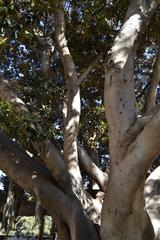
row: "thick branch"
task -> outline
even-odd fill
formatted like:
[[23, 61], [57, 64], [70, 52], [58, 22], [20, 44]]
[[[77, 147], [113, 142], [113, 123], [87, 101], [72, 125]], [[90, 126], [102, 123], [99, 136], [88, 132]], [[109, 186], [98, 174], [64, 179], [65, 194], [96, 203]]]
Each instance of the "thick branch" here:
[[[43, 160], [47, 165], [47, 166], [51, 171], [55, 179], [60, 185], [65, 192], [66, 192], [71, 190], [70, 183], [70, 178], [64, 162], [58, 151], [55, 147], [49, 140], [46, 140], [38, 141], [38, 138], [37, 141], [32, 141], [33, 145], [37, 151], [41, 156]], [[0, 82], [0, 96], [2, 99], [15, 106], [15, 112], [16, 110], [18, 114], [24, 114], [27, 120], [29, 112], [26, 105], [25, 104], [14, 92], [12, 88], [7, 80], [1, 79]], [[38, 126], [38, 130], [36, 127], [35, 130], [39, 132], [40, 130], [43, 134], [43, 129], [39, 124]], [[24, 130], [24, 134], [28, 134], [25, 132]]]
[[[146, 125], [142, 127], [135, 128], [136, 137], [131, 138], [131, 142], [128, 147], [127, 143], [121, 144], [122, 139], [127, 132], [136, 121], [134, 82], [134, 60], [137, 49], [139, 45], [142, 34], [145, 30], [153, 14], [158, 7], [160, 2], [156, 0], [147, 1], [136, 0], [131, 1], [128, 9], [120, 32], [116, 38], [110, 53], [110, 57], [106, 66], [105, 89], [105, 95], [106, 117], [108, 121], [109, 129], [109, 138], [111, 161], [111, 170], [108, 184], [102, 211], [101, 238], [106, 240], [106, 236], [110, 239], [118, 240], [121, 239], [129, 239], [131, 235], [134, 240], [143, 239], [142, 235], [138, 236], [138, 233], [135, 234], [136, 226], [134, 226], [134, 218], [139, 220], [140, 224], [144, 225], [144, 219], [146, 218], [146, 224], [141, 228], [141, 234], [146, 227], [150, 226], [150, 224], [147, 220], [142, 193], [143, 188], [142, 184], [145, 178], [145, 175], [152, 161], [159, 151], [160, 143], [160, 116], [158, 112], [152, 120]], [[141, 204], [138, 210], [138, 202]], [[141, 210], [141, 215], [137, 212]], [[124, 227], [126, 230], [124, 233]]]
[[[54, 145], [48, 140], [38, 141], [39, 140], [32, 142], [33, 145], [47, 166], [50, 170], [54, 178], [63, 190], [64, 191], [72, 194], [72, 191], [70, 179], [65, 163], [62, 157]], [[81, 184], [82, 188], [77, 188], [79, 181], [77, 183], [77, 177], [73, 178], [73, 187], [78, 189], [77, 194], [78, 198], [84, 203], [83, 206], [86, 211], [93, 221], [99, 221], [101, 206], [94, 201], [91, 197], [87, 192], [85, 192], [82, 185]], [[8, 102], [15, 105], [14, 106], [18, 113], [25, 114], [27, 119], [28, 110], [25, 104], [13, 91], [13, 90], [7, 80], [1, 81], [2, 86], [4, 85], [6, 91], [1, 91], [0, 93], [2, 98]], [[38, 131], [42, 131], [43, 133], [43, 129], [38, 124]], [[13, 95], [15, 100], [16, 101], [11, 101], [12, 97]], [[97, 214], [94, 213], [96, 208], [96, 210]], [[84, 200], [84, 196], [86, 196], [85, 198]], [[98, 215], [98, 219], [97, 217], [96, 215]], [[1, 89], [1, 84], [0, 87]], [[92, 204], [92, 209], [91, 207]]]
[[158, 110], [159, 112], [159, 106], [158, 106], [156, 107], [155, 107], [149, 111], [141, 117], [138, 118], [130, 128], [126, 131], [121, 140], [120, 147], [122, 149], [124, 149], [124, 154], [126, 153], [126, 149], [134, 142], [137, 137], [142, 131], [147, 124], [152, 120], [157, 112]]
[[[55, 183], [55, 181], [52, 176], [52, 175], [48, 169], [36, 158], [32, 157], [32, 159], [26, 152], [26, 151], [21, 148], [16, 142], [11, 140], [9, 137], [4, 134], [0, 132], [0, 147], [5, 151], [11, 154], [10, 155], [10, 156], [15, 157], [17, 156], [20, 160], [21, 159], [26, 162], [27, 166], [32, 166], [34, 170], [35, 169], [39, 169], [40, 172], [43, 173], [43, 177], [44, 177], [44, 175], [47, 180], [52, 182]], [[18, 165], [18, 162], [17, 163]]]
[[64, 137], [64, 153], [65, 159], [67, 163], [70, 174], [74, 176], [75, 169], [76, 167], [76, 171], [79, 176], [75, 176], [81, 179], [81, 175], [78, 166], [77, 140], [77, 136], [79, 124], [80, 110], [80, 99], [79, 86], [77, 74], [75, 66], [74, 61], [70, 53], [69, 49], [67, 45], [67, 42], [65, 34], [65, 22], [63, 8], [63, 1], [59, 1], [56, 6], [57, 8], [55, 12], [54, 11], [55, 27], [55, 35], [57, 46], [60, 56], [61, 61], [64, 69], [66, 83], [67, 85], [67, 95], [68, 99], [67, 104], [67, 113], [65, 130]]
[[[151, 165], [156, 156], [159, 154], [160, 144], [160, 127], [159, 129], [160, 123], [160, 108], [159, 109], [152, 118], [151, 120], [144, 128], [135, 140], [129, 147], [124, 160], [121, 166], [123, 169], [127, 164], [127, 168], [125, 168], [125, 175], [130, 176], [130, 185], [127, 191], [126, 192], [126, 196], [128, 196], [128, 200], [130, 195], [133, 196], [139, 186], [139, 183], [142, 182], [145, 176], [148, 169]], [[134, 169], [134, 175], [132, 174]]]
[[138, 1], [131, 1], [125, 17], [124, 23], [119, 34], [116, 38], [113, 46], [111, 50], [111, 54], [106, 67], [105, 91], [105, 95], [106, 115], [108, 121], [110, 134], [110, 144], [111, 158], [116, 160], [119, 156], [117, 147], [119, 143], [120, 139], [124, 133], [134, 122], [136, 118], [136, 114], [134, 104], [135, 104], [134, 83], [134, 59], [136, 51], [138, 47], [140, 38], [143, 32], [146, 28], [154, 12], [159, 5], [159, 1], [152, 1], [152, 4], [146, 4], [146, 0], [142, 2], [137, 0]]
[[99, 186], [102, 191], [105, 192], [108, 180], [108, 175], [100, 170], [96, 165], [90, 158], [90, 157], [84, 149], [80, 146], [78, 146], [78, 152], [80, 163], [81, 164], [83, 168], [89, 176], [93, 178], [93, 179]]
[[[65, 75], [65, 79], [67, 86], [67, 114], [65, 123], [66, 123], [65, 127], [64, 136], [64, 157], [66, 161], [71, 178], [72, 182], [73, 191], [75, 192], [77, 196], [80, 200], [83, 207], [89, 215], [94, 222], [99, 223], [101, 206], [95, 203], [95, 202], [92, 198], [84, 189], [82, 178], [78, 162], [77, 136], [78, 132], [80, 113], [80, 94], [79, 83], [75, 65], [74, 61], [68, 47], [65, 32], [65, 23], [63, 5], [63, 1], [57, 1], [55, 5], [52, 5], [57, 8], [54, 12], [55, 28], [55, 36], [57, 47], [63, 67]], [[91, 211], [90, 205], [92, 205], [92, 209]]]
[[[39, 196], [41, 197], [42, 206], [50, 212], [52, 216], [57, 216], [61, 217], [68, 226], [69, 227], [71, 236], [73, 240], [79, 240], [83, 239], [87, 240], [88, 236], [92, 236], [94, 240], [98, 238], [91, 224], [86, 216], [85, 216], [81, 207], [77, 200], [74, 198], [70, 198], [61, 191], [54, 185], [49, 181], [48, 181], [44, 172], [39, 168], [40, 164], [30, 158], [27, 154], [23, 154], [22, 159], [20, 156], [20, 148], [16, 146], [14, 142], [10, 140], [5, 136], [5, 142], [2, 138], [0, 142], [1, 143], [0, 148], [0, 168], [16, 182], [20, 186], [26, 191], [30, 193], [31, 195], [35, 196], [36, 192], [39, 192]], [[79, 224], [79, 221], [82, 221], [83, 224]], [[6, 141], [9, 142], [6, 147]]]

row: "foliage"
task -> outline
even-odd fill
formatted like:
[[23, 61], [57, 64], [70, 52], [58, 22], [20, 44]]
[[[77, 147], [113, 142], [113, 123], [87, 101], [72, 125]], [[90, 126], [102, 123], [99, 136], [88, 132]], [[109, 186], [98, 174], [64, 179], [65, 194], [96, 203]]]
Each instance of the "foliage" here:
[[[9, 233], [10, 236], [38, 236], [38, 225], [36, 225], [35, 221], [35, 217], [18, 217], [16, 221], [15, 225], [11, 231]], [[44, 236], [48, 236], [50, 235], [50, 231], [52, 222], [50, 217], [49, 216], [45, 216], [45, 223]], [[5, 233], [4, 231], [0, 231], [0, 235], [5, 235]]]
[[[1, 73], [8, 79], [9, 79], [27, 105], [30, 110], [30, 120], [36, 124], [42, 124], [46, 135], [37, 137], [51, 137], [53, 134], [56, 139], [63, 138], [63, 121], [62, 112], [63, 100], [66, 94], [66, 88], [64, 82], [61, 66], [58, 55], [55, 49], [55, 44], [53, 40], [53, 17], [51, 12], [51, 8], [47, 1], [41, 2], [32, 0], [25, 2], [17, 1], [1, 2], [1, 26], [0, 47], [2, 53], [0, 57], [0, 65]], [[79, 74], [83, 73], [88, 65], [94, 60], [97, 55], [103, 52], [107, 55], [107, 51], [109, 50], [116, 35], [120, 28], [127, 6], [126, 1], [87, 1], [83, 0], [79, 1], [70, 0], [64, 2], [66, 18], [66, 31], [68, 39], [68, 43], [76, 64]], [[94, 145], [98, 150], [100, 155], [107, 151], [105, 146], [107, 141], [106, 135], [107, 127], [104, 116], [103, 103], [103, 87], [104, 83], [103, 58], [93, 69], [91, 73], [86, 80], [82, 83], [81, 90], [82, 103], [81, 126], [79, 136], [81, 142], [90, 146]], [[151, 67], [155, 53], [153, 47], [156, 40], [155, 34], [159, 16], [159, 11], [145, 36], [143, 38], [145, 43], [145, 49], [137, 60], [137, 66], [135, 74], [137, 81], [137, 86], [136, 91], [138, 95], [142, 88], [149, 79], [145, 77], [151, 71]], [[23, 117], [16, 116], [11, 106], [5, 106], [5, 102], [0, 102], [1, 113], [0, 118], [2, 130], [22, 143], [25, 141], [22, 129], [30, 127]], [[49, 78], [46, 79], [42, 66], [44, 50], [49, 52]], [[34, 138], [35, 133], [31, 126], [28, 138]], [[86, 129], [85, 134], [81, 134], [82, 129]]]
[[[17, 114], [14, 107], [0, 99], [0, 130], [19, 142], [23, 146], [32, 153], [35, 153], [31, 145], [31, 141], [37, 139], [54, 139], [63, 144], [63, 115], [62, 111], [64, 102], [66, 99], [66, 86], [64, 80], [64, 74], [56, 47], [56, 43], [54, 37], [54, 20], [51, 7], [48, 1], [38, 1], [34, 0], [26, 1], [13, 1], [0, 1], [0, 63], [0, 74], [9, 81], [13, 88], [28, 107], [29, 111], [26, 115]], [[119, 30], [127, 7], [126, 1], [104, 0], [89, 1], [83, 0], [66, 0], [64, 4], [66, 24], [66, 33], [70, 50], [75, 62], [78, 76], [82, 75], [90, 64], [101, 54], [103, 55], [90, 73], [81, 83], [81, 116], [78, 137], [81, 144], [87, 149], [96, 149], [98, 152], [101, 168], [106, 164], [108, 152], [108, 127], [105, 116], [103, 96], [104, 82], [104, 63], [108, 57], [108, 53]], [[149, 83], [157, 49], [157, 43], [159, 35], [157, 30], [160, 19], [160, 12], [158, 9], [146, 33], [142, 35], [143, 46], [139, 50], [136, 61], [135, 76], [136, 82], [135, 91], [137, 98], [136, 107], [138, 113], [143, 109], [145, 95], [148, 89], [146, 86]], [[33, 225], [34, 219], [22, 217], [16, 224], [14, 234], [33, 234], [33, 230], [29, 226]], [[47, 223], [46, 234], [49, 234], [50, 221], [46, 219]], [[35, 130], [43, 127], [43, 132]], [[34, 234], [38, 233], [35, 227]]]

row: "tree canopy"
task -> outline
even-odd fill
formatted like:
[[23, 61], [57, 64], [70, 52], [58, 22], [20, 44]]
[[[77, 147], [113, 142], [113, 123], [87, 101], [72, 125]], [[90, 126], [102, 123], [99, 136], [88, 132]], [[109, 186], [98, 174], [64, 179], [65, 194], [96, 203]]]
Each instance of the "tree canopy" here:
[[[6, 173], [9, 180], [4, 180], [4, 189], [3, 193], [7, 199], [4, 205], [3, 218], [3, 227], [9, 231], [20, 212], [20, 205], [27, 191], [34, 199], [36, 219], [40, 227], [40, 238], [43, 233], [43, 220], [45, 214], [51, 215], [60, 239], [84, 240], [89, 239], [100, 239], [100, 227], [101, 229], [101, 239], [122, 240], [151, 240], [158, 236], [153, 230], [150, 220], [144, 206], [144, 199], [143, 192], [146, 178], [159, 164], [159, 133], [160, 69], [159, 36], [160, 8], [158, 0], [147, 1], [99, 0], [94, 1], [78, 0], [60, 1], [56, 0], [42, 1], [31, 0], [27, 1], [2, 1], [0, 3], [0, 131], [0, 169]], [[135, 224], [138, 218], [142, 229]], [[126, 233], [122, 227], [126, 227]]]

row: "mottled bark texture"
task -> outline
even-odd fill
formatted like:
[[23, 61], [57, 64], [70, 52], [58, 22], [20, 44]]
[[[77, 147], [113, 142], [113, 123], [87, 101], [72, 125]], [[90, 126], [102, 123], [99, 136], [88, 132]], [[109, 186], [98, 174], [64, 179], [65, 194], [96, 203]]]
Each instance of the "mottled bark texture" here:
[[[92, 224], [82, 209], [81, 205], [77, 199], [78, 198], [68, 196], [59, 189], [56, 185], [54, 180], [48, 171], [45, 167], [41, 162], [35, 161], [24, 152], [16, 143], [11, 140], [4, 134], [0, 134], [0, 166], [3, 171], [12, 178], [12, 180], [16, 183], [22, 188], [29, 193], [34, 196], [38, 195], [42, 205], [54, 218], [60, 235], [62, 239], [72, 239], [77, 240], [86, 239], [93, 239], [98, 240], [98, 235], [94, 229]], [[65, 236], [63, 233], [65, 230]], [[92, 238], [88, 238], [89, 235]]]
[[[144, 206], [145, 206], [143, 192], [144, 181], [147, 170], [150, 166], [153, 160], [159, 152], [160, 140], [160, 130], [159, 132], [160, 117], [159, 110], [156, 110], [156, 114], [145, 116], [141, 119], [137, 119], [135, 107], [134, 80], [134, 60], [136, 52], [140, 43], [140, 37], [145, 30], [153, 14], [159, 5], [159, 1], [150, 1], [149, 4], [145, 1], [130, 1], [130, 3], [123, 24], [110, 52], [110, 56], [105, 68], [106, 73], [105, 82], [105, 100], [106, 116], [109, 127], [109, 146], [111, 161], [109, 179], [104, 202], [102, 212], [101, 234], [102, 240], [112, 239], [113, 240], [150, 240], [154, 239], [154, 232], [149, 218]], [[153, 142], [149, 141], [154, 137]]]
[[63, 0], [53, 2], [53, 9], [55, 24], [55, 39], [60, 58], [63, 66], [64, 72], [64, 77], [66, 82], [67, 90], [67, 112], [65, 121], [64, 132], [64, 156], [71, 179], [72, 184], [72, 188], [76, 195], [79, 199], [83, 207], [86, 211], [93, 222], [99, 224], [100, 220], [101, 204], [95, 200], [86, 192], [84, 188], [81, 174], [78, 162], [78, 150], [77, 139], [79, 124], [81, 107], [80, 106], [80, 90], [79, 81], [74, 61], [67, 44], [65, 29], [65, 22], [63, 6]]
[[159, 166], [150, 174], [145, 183], [144, 192], [146, 207], [146, 209], [148, 213], [154, 228], [155, 235], [155, 239], [158, 240], [160, 239], [160, 202], [159, 204], [160, 196], [160, 166]]

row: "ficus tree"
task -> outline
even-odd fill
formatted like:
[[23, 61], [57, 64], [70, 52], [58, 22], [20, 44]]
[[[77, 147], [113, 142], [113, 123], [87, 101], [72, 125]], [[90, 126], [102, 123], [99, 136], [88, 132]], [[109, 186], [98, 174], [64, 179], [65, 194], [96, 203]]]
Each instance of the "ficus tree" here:
[[[154, 231], [151, 221], [153, 216], [151, 207], [150, 218], [145, 207], [144, 194], [144, 189], [147, 173], [159, 153], [160, 140], [160, 112], [156, 92], [159, 83], [160, 72], [159, 35], [158, 29], [159, 9], [160, 0], [137, 0], [126, 3], [122, 1], [73, 1], [50, 0], [40, 4], [35, 1], [24, 3], [14, 1], [10, 3], [2, 2], [1, 10], [4, 15], [10, 11], [9, 16], [2, 23], [2, 59], [1, 70], [3, 74], [0, 81], [1, 113], [0, 156], [0, 169], [6, 173], [10, 180], [8, 191], [7, 201], [4, 207], [4, 215], [3, 224], [6, 229], [12, 225], [18, 212], [22, 194], [26, 191], [33, 196], [36, 202], [36, 213], [37, 220], [41, 226], [43, 215], [48, 214], [52, 216], [60, 239], [85, 240], [89, 239], [116, 240], [146, 240], [159, 239], [158, 232]], [[99, 192], [95, 195], [84, 186], [87, 181], [92, 185], [92, 180], [99, 186]], [[110, 156], [106, 169], [102, 171], [104, 153]], [[152, 191], [145, 190], [145, 197]], [[7, 27], [7, 23], [12, 28], [10, 33]], [[151, 181], [147, 180], [146, 184], [147, 188]], [[100, 154], [102, 161], [97, 161]], [[146, 69], [140, 72], [140, 67]], [[105, 111], [106, 123], [103, 117]], [[82, 91], [80, 96], [80, 87]]]

